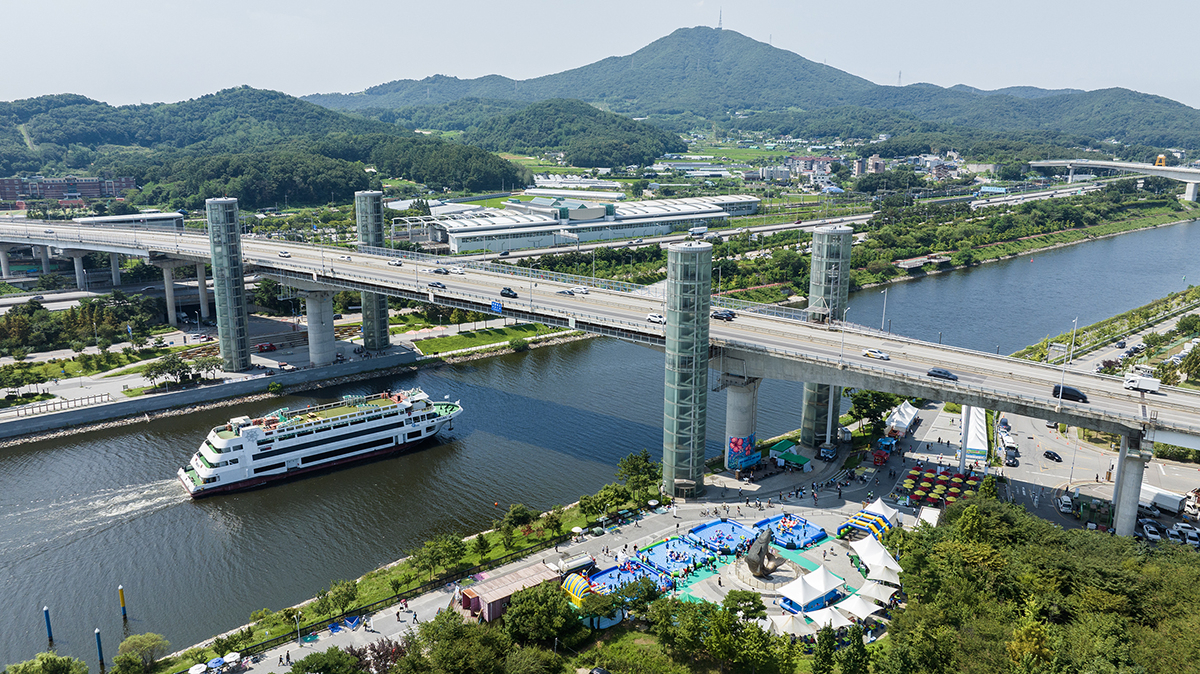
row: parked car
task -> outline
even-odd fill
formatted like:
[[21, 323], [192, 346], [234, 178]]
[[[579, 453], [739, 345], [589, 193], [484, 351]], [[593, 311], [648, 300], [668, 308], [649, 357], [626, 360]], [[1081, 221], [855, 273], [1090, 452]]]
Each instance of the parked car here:
[[927, 372], [927, 376], [952, 381], [957, 381], [959, 377], [945, 369], [936, 367], [931, 369]]
[[1009, 457], [1005, 459], [1004, 465], [1008, 467], [1019, 467], [1019, 460], [1015, 457]]
[[1165, 533], [1168, 539], [1172, 542], [1181, 544], [1184, 542], [1180, 532], [1175, 529], [1167, 529]]
[[1055, 462], [1062, 462], [1062, 457], [1055, 452], [1050, 450], [1046, 450], [1043, 455], [1045, 458]]
[[1140, 518], [1136, 521], [1138, 525], [1144, 527], [1148, 525], [1156, 528], [1161, 526], [1159, 522], [1151, 518]]
[[402, 260], [394, 258], [388, 260], [386, 264], [389, 266], [400, 267], [403, 265]]
[[646, 320], [651, 323], [661, 324], [665, 325], [666, 321], [664, 316], [660, 314], [654, 313], [648, 313]]
[[1188, 544], [1194, 546], [1192, 547], [1200, 548], [1200, 535], [1193, 531], [1190, 531], [1185, 533], [1185, 539]]
[[886, 353], [874, 348], [867, 348], [862, 350], [862, 355], [869, 358], [884, 360], [890, 360], [890, 356]]
[[290, 258], [291, 256], [290, 252], [286, 251], [278, 251], [278, 257], [283, 258]]
[[269, 342], [265, 343], [260, 343], [256, 345], [256, 348], [259, 353], [276, 351], [277, 347], [272, 343]]
[[1181, 532], [1196, 533], [1200, 533], [1200, 531], [1196, 527], [1189, 523], [1184, 522], [1180, 522], [1174, 524], [1172, 528]]
[[1060, 385], [1055, 385], [1052, 390], [1052, 397], [1062, 400], [1069, 400], [1084, 403], [1088, 403], [1088, 398], [1083, 392], [1076, 388], [1070, 386]]
[[1126, 341], [1124, 340], [1120, 340], [1115, 343], [1115, 348], [1119, 348], [1122, 349], [1126, 348]]
[[1158, 529], [1153, 524], [1148, 524], [1143, 527], [1144, 534], [1147, 540], [1156, 542], [1161, 540], [1161, 535]]
[[36, 295], [32, 297], [32, 300], [39, 301], [45, 300], [43, 295]]
[[440, 289], [447, 289], [444, 283], [438, 281], [428, 282], [427, 286], [431, 288]]
[[518, 298], [518, 294], [509, 287], [505, 287], [501, 289], [500, 294], [502, 297], [509, 298]]

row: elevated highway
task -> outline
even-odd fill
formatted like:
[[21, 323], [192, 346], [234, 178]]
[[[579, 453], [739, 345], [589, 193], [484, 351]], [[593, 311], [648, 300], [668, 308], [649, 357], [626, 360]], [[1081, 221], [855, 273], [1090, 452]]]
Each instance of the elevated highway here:
[[1075, 169], [1101, 168], [1124, 171], [1167, 178], [1184, 182], [1186, 186], [1184, 198], [1189, 201], [1197, 201], [1200, 184], [1200, 169], [1176, 166], [1160, 166], [1144, 163], [1083, 159], [1055, 160], [1034, 161], [1029, 164], [1034, 167], [1068, 167], [1073, 174]]
[[[732, 309], [739, 314], [733, 322], [713, 320], [710, 329], [712, 366], [731, 376], [783, 379], [872, 389], [984, 407], [1120, 434], [1140, 432], [1145, 439], [1200, 449], [1200, 392], [1171, 387], [1147, 396], [1124, 389], [1122, 379], [901, 337], [849, 324], [811, 323], [804, 311], [714, 297], [711, 304]], [[388, 249], [350, 250], [244, 237], [242, 244], [245, 263], [291, 287], [364, 291], [489, 313], [498, 307], [500, 315], [596, 333], [661, 348], [665, 341], [663, 328], [646, 320], [647, 313], [664, 313], [662, 289], [479, 261], [467, 261]], [[209, 258], [208, 238], [203, 235], [172, 230], [104, 229], [58, 222], [44, 223], [0, 220], [0, 242], [108, 252], [148, 258], [203, 262]], [[1087, 392], [1088, 404], [1055, 400], [1050, 390], [1061, 381]], [[933, 379], [925, 374], [933, 366], [948, 368], [959, 377], [958, 382]], [[890, 353], [889, 361], [871, 360], [861, 354], [868, 347]], [[465, 273], [445, 275], [431, 273], [435, 267], [461, 267]], [[590, 293], [571, 296], [556, 291], [586, 285]], [[515, 300], [499, 296], [505, 286], [519, 294]], [[387, 265], [393, 259], [402, 259], [403, 267]], [[446, 288], [429, 287], [435, 281]]]

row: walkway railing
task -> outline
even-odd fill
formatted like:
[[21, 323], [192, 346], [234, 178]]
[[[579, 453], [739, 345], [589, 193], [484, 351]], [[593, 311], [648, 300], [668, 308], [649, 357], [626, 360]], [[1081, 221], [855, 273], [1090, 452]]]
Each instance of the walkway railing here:
[[56, 400], [24, 406], [16, 409], [16, 416], [32, 416], [52, 412], [84, 407], [112, 402], [111, 394], [104, 393], [76, 398], [61, 398]]

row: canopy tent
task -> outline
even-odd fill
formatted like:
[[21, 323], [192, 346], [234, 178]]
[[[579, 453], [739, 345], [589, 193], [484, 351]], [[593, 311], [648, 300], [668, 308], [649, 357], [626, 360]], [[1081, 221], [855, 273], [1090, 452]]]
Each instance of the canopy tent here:
[[803, 617], [789, 613], [776, 616], [771, 616], [772, 631], [777, 634], [798, 635], [803, 635], [815, 633], [816, 629], [815, 625], [808, 623]]
[[870, 580], [875, 580], [899, 586], [900, 584], [899, 572], [894, 569], [881, 565], [877, 565], [873, 567], [870, 567], [870, 571], [866, 577]]
[[860, 619], [864, 619], [882, 610], [883, 607], [856, 594], [850, 596], [834, 605], [834, 607]]
[[840, 612], [831, 607], [829, 607], [805, 613], [805, 616], [814, 622], [820, 629], [828, 625], [835, 629], [852, 625], [852, 621]]
[[887, 431], [887, 435], [900, 436], [905, 435], [911, 426], [918, 414], [918, 410], [906, 400], [890, 414], [886, 421]]
[[874, 502], [867, 506], [864, 510], [881, 516], [888, 520], [888, 522], [896, 524], [896, 517], [899, 513], [899, 511], [889, 506], [883, 502], [882, 498], [877, 498]]
[[897, 590], [883, 585], [874, 581], [869, 581], [855, 593], [859, 596], [866, 597], [883, 602], [888, 602]]
[[825, 594], [839, 588], [845, 581], [841, 578], [833, 574], [822, 564], [815, 570], [805, 575], [802, 579], [806, 582], [821, 594]]
[[887, 551], [885, 547], [873, 537], [866, 537], [850, 544], [860, 559], [870, 567], [883, 566], [894, 570], [898, 572], [904, 570]]
[[800, 607], [806, 606], [823, 598], [826, 593], [820, 592], [811, 585], [802, 577], [783, 586], [777, 590], [781, 596]]
[[194, 665], [187, 670], [189, 674], [203, 674], [208, 668], [206, 664], [201, 663]]
[[784, 461], [792, 463], [799, 466], [803, 466], [809, 463], [809, 459], [805, 457], [789, 452], [785, 452], [776, 457]]

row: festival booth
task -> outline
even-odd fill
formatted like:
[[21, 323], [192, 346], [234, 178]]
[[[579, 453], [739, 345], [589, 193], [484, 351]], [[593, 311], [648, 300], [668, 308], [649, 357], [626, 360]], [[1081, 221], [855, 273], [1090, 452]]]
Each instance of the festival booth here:
[[588, 578], [578, 573], [572, 573], [566, 577], [562, 585], [563, 590], [567, 592], [569, 600], [577, 607], [581, 607], [583, 601], [586, 596], [593, 593], [590, 582]]
[[965, 450], [967, 463], [977, 463], [987, 466], [988, 444], [988, 435], [986, 417], [986, 410], [982, 408], [969, 406], [963, 406], [962, 415], [966, 422], [961, 424], [960, 436], [961, 440], [961, 447]]
[[773, 533], [774, 543], [788, 549], [804, 549], [822, 540], [828, 536], [825, 530], [795, 515], [783, 514], [755, 522], [754, 528], [761, 530], [770, 528]]
[[813, 624], [809, 623], [801, 616], [791, 613], [784, 613], [784, 614], [770, 616], [771, 628], [772, 633], [780, 635], [791, 635], [802, 636], [816, 633], [817, 627]]
[[714, 553], [704, 547], [678, 537], [671, 537], [642, 549], [638, 553], [639, 561], [673, 577], [680, 576], [685, 568], [689, 567], [696, 568], [704, 563], [715, 559]]
[[903, 570], [882, 544], [873, 537], [866, 537], [860, 540], [852, 542], [850, 545], [861, 561], [871, 569], [878, 567], [883, 567], [899, 572]]
[[883, 610], [883, 607], [856, 594], [846, 598], [834, 605], [835, 608], [856, 618], [863, 620]]
[[758, 532], [731, 519], [723, 518], [698, 525], [690, 529], [687, 538], [692, 542], [720, 554], [732, 554], [740, 546], [747, 546], [755, 540]]
[[835, 630], [852, 625], [854, 623], [840, 612], [831, 607], [829, 607], [805, 613], [805, 617], [811, 620], [819, 629], [829, 625]]
[[524, 589], [535, 586], [550, 580], [558, 581], [560, 577], [557, 571], [544, 564], [536, 564], [476, 585], [461, 593], [460, 598], [461, 606], [473, 615], [478, 615], [482, 621], [491, 621], [501, 616], [506, 609], [512, 594]]
[[885, 603], [889, 602], [891, 598], [898, 590], [888, 587], [876, 581], [870, 580], [856, 592], [856, 595], [876, 600]]
[[780, 603], [781, 607], [793, 613], [807, 612], [826, 607], [838, 597], [840, 589], [844, 583], [843, 579], [829, 572], [825, 566], [821, 565], [815, 570], [794, 581], [782, 586], [777, 590], [783, 598]]
[[774, 460], [777, 467], [782, 468], [788, 465], [798, 468], [803, 472], [808, 472], [812, 470], [812, 465], [809, 459], [791, 451], [795, 447], [795, 443], [790, 440], [782, 440], [769, 448], [768, 453], [769, 457]]
[[909, 431], [918, 415], [918, 410], [907, 401], [904, 401], [900, 406], [896, 408], [886, 420], [886, 434], [890, 437], [904, 437]]

